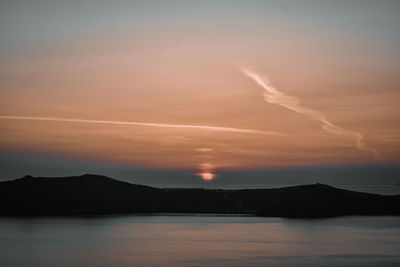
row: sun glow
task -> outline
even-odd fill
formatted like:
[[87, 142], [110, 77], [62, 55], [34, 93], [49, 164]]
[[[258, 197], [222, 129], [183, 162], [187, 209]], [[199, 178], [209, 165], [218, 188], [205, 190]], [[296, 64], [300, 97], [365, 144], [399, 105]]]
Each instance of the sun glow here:
[[203, 179], [203, 181], [210, 181], [217, 177], [217, 175], [213, 172], [215, 168], [215, 166], [211, 163], [201, 163], [203, 164], [199, 164], [199, 172], [197, 173], [195, 173]]
[[205, 181], [209, 181], [213, 180], [216, 176], [216, 174], [209, 172], [202, 172], [197, 174]]

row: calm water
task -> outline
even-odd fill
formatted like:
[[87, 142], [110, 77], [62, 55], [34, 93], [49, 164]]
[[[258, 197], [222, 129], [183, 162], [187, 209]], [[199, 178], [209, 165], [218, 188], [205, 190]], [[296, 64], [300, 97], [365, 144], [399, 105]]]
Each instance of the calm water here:
[[194, 215], [188, 216], [141, 216], [80, 218], [36, 218], [30, 219], [0, 218], [0, 266], [400, 266], [400, 217], [347, 217], [313, 220], [300, 220], [273, 218]]

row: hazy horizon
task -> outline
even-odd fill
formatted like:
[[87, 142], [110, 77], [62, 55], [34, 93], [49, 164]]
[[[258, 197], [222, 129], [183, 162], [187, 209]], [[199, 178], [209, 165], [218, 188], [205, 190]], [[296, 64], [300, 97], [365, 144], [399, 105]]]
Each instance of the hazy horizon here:
[[215, 188], [260, 188], [274, 186], [319, 183], [334, 185], [379, 185], [392, 186], [400, 183], [400, 164], [392, 163], [377, 165], [345, 165], [292, 167], [249, 170], [226, 170], [218, 172], [218, 176], [210, 181], [204, 181], [196, 174], [196, 170], [186, 169], [162, 169], [116, 165], [84, 159], [77, 159], [63, 156], [10, 152], [0, 152], [0, 181], [15, 179], [28, 175], [39, 177], [54, 177], [77, 176], [89, 173], [101, 175], [132, 183], [161, 187], [192, 187]]

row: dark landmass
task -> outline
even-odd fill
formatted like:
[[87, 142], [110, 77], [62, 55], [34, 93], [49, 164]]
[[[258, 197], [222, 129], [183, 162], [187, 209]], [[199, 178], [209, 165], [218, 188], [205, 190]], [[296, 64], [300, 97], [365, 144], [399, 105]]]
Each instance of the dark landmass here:
[[162, 189], [146, 186], [127, 183], [103, 176], [87, 174], [82, 176], [55, 178], [43, 178], [28, 176], [10, 181], [0, 182], [0, 216], [55, 216], [78, 215], [95, 215], [137, 213], [204, 213], [253, 214], [261, 216], [296, 218], [312, 218], [329, 217], [345, 215], [400, 215], [400, 195], [388, 196], [344, 190], [321, 184], [304, 185], [272, 189], [250, 189], [234, 190], [212, 189]]

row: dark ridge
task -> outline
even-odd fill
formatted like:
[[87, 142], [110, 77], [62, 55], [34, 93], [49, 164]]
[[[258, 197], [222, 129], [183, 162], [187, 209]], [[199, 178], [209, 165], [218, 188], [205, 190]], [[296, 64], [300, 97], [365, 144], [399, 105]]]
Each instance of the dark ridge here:
[[106, 214], [171, 212], [176, 213], [220, 213], [253, 214], [261, 216], [296, 218], [311, 218], [328, 217], [344, 215], [400, 215], [400, 196], [388, 196], [350, 191], [322, 184], [303, 185], [271, 189], [248, 189], [234, 190], [212, 189], [181, 189], [177, 188], [161, 189], [148, 186], [131, 184], [100, 175], [85, 174], [80, 176], [52, 178], [26, 176], [12, 181], [0, 182], [0, 216], [36, 216], [59, 215], [83, 215]]
[[0, 215], [34, 216], [49, 215], [100, 214], [147, 212], [157, 212], [165, 198], [164, 192], [159, 189], [141, 185], [135, 185], [113, 179], [108, 177], [96, 175], [87, 174], [81, 176], [54, 178], [34, 177], [25, 177], [11, 181], [0, 182], [0, 202], [1, 204]]
[[24, 179], [30, 179], [34, 178], [34, 177], [30, 175], [27, 175], [21, 178], [15, 180]]

